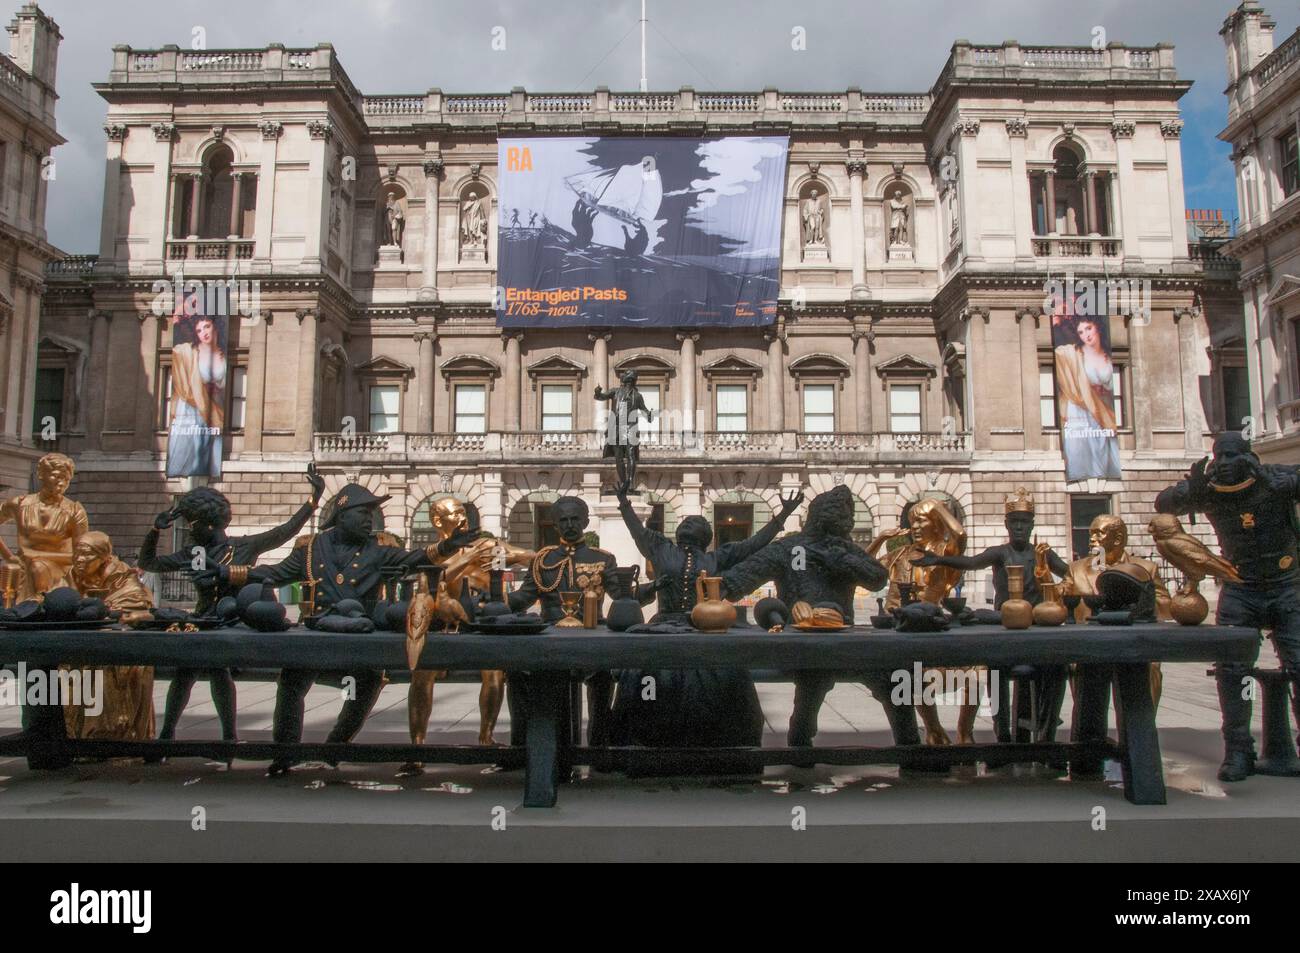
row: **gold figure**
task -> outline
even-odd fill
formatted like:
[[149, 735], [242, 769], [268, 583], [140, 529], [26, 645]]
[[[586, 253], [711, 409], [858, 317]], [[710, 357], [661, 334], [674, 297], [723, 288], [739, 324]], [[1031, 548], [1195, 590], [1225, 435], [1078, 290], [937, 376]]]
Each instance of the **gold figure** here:
[[87, 515], [82, 505], [64, 496], [75, 471], [73, 460], [59, 452], [42, 456], [37, 465], [39, 492], [14, 496], [0, 504], [0, 523], [12, 521], [16, 523], [19, 544], [14, 587], [17, 601], [36, 599], [52, 589], [67, 585], [66, 577], [72, 562], [73, 546], [77, 539], [88, 531]]
[[[487, 589], [494, 559], [502, 557], [505, 565], [527, 566], [536, 554], [489, 537], [483, 537], [445, 557], [437, 555], [437, 543], [429, 547], [432, 561], [444, 568], [439, 582], [445, 582], [448, 592], [459, 592], [463, 582], [479, 590]], [[423, 744], [432, 709], [434, 685], [441, 672], [422, 670], [412, 672], [408, 696], [408, 722], [412, 744]], [[483, 670], [481, 674], [479, 744], [494, 745], [493, 734], [505, 694], [505, 676], [503, 671]], [[436, 500], [430, 507], [431, 523], [441, 542], [468, 530], [469, 520], [464, 505], [453, 497]]]
[[[154, 737], [155, 723], [153, 700], [154, 673], [152, 666], [106, 666], [96, 670], [103, 672], [103, 687], [102, 711], [97, 715], [89, 714], [82, 705], [65, 704], [65, 721], [69, 737], [123, 740], [149, 740]], [[151, 596], [138, 579], [135, 570], [114, 555], [110, 538], [102, 532], [87, 532], [78, 539], [74, 547], [69, 580], [74, 588], [84, 596], [94, 596], [103, 599], [110, 611], [121, 611], [125, 620], [135, 613], [145, 613], [152, 608]]]
[[[1096, 581], [1102, 571], [1126, 564], [1138, 567], [1153, 581], [1156, 593], [1156, 618], [1163, 621], [1171, 620], [1170, 595], [1159, 573], [1159, 568], [1153, 561], [1132, 555], [1127, 551], [1128, 531], [1125, 522], [1118, 516], [1104, 514], [1095, 518], [1090, 525], [1089, 534], [1092, 554], [1071, 563], [1066, 581], [1068, 592], [1081, 595], [1097, 595]], [[1150, 669], [1150, 681], [1153, 700], [1157, 706], [1161, 695], [1162, 677], [1159, 662], [1152, 662]], [[1077, 621], [1085, 622], [1091, 613], [1086, 604], [1081, 603], [1077, 611]]]
[[1189, 593], [1195, 590], [1202, 579], [1209, 575], [1220, 581], [1242, 582], [1241, 578], [1234, 566], [1222, 557], [1214, 555], [1203, 543], [1184, 531], [1178, 517], [1167, 514], [1160, 514], [1151, 519], [1148, 528], [1155, 540], [1157, 550], [1167, 561], [1184, 574], [1185, 582], [1182, 592]]
[[[961, 570], [940, 566], [915, 566], [913, 561], [928, 553], [938, 556], [963, 555], [966, 547], [966, 534], [961, 524], [940, 500], [924, 499], [911, 506], [911, 529], [895, 529], [881, 534], [868, 546], [868, 554], [874, 556], [889, 539], [903, 538], [903, 544], [885, 553], [882, 562], [888, 570], [890, 581], [885, 605], [886, 609], [898, 608], [902, 602], [898, 583], [911, 583], [918, 600], [940, 605], [961, 578]], [[958, 741], [962, 744], [974, 744], [973, 730], [979, 701], [970, 699], [963, 688], [958, 724]], [[934, 745], [952, 744], [940, 722], [934, 703], [923, 703], [918, 707], [926, 730], [927, 743]], [[962, 679], [963, 686], [969, 683], [970, 679]]]

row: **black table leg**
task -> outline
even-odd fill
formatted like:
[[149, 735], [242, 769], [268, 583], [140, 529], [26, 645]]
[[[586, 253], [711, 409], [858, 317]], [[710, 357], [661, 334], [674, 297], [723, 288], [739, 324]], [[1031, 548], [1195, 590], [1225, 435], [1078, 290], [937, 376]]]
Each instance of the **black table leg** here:
[[1135, 804], [1166, 804], [1166, 795], [1153, 700], [1151, 696], [1149, 662], [1116, 666], [1116, 679], [1120, 696], [1119, 701], [1123, 711], [1123, 732], [1121, 738], [1124, 788], [1126, 799]]
[[[1110, 702], [1112, 666], [1102, 665], [1081, 665], [1077, 666], [1075, 682], [1076, 695], [1072, 719], [1071, 739], [1077, 743], [1104, 740], [1107, 736], [1107, 725]], [[1103, 775], [1103, 759], [1092, 756], [1077, 756], [1071, 759], [1069, 767], [1071, 776], [1079, 779], [1098, 778]]]
[[[65, 743], [67, 738], [63, 709], [58, 691], [59, 681], [58, 668], [41, 673], [46, 680], [47, 696], [45, 704], [22, 706], [21, 721], [27, 746], [27, 761], [29, 769], [54, 770], [66, 767], [72, 763], [72, 757], [67, 753]], [[20, 692], [26, 692], [27, 685], [19, 687]], [[37, 673], [29, 671], [29, 677]]]
[[524, 807], [552, 807], [556, 804], [560, 762], [568, 759], [569, 715], [569, 680], [567, 672], [531, 672], [526, 675], [527, 682], [526, 755]]

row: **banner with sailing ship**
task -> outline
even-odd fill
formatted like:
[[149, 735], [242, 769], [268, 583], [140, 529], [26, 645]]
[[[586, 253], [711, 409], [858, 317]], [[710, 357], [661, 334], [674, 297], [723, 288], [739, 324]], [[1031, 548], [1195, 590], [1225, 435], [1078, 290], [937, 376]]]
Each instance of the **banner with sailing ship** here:
[[761, 325], [775, 321], [779, 276], [787, 137], [741, 136], [700, 138], [559, 137], [499, 139], [498, 323], [505, 327]]

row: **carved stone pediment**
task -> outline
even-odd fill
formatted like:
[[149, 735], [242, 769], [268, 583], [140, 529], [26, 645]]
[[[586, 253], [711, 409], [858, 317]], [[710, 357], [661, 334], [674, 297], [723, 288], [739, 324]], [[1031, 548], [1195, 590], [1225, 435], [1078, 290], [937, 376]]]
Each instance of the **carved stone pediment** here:
[[882, 377], [893, 376], [934, 377], [938, 375], [936, 366], [910, 354], [905, 354], [876, 365], [875, 370]]

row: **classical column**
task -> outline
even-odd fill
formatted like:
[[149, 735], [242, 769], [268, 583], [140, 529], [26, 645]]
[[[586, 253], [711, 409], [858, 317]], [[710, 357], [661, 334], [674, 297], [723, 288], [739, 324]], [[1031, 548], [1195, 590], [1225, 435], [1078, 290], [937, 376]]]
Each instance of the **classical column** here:
[[865, 272], [865, 227], [863, 197], [863, 181], [866, 170], [866, 161], [860, 158], [852, 158], [846, 162], [850, 183], [850, 231], [852, 243], [852, 282], [851, 297], [856, 298], [865, 298], [869, 293], [866, 283]]
[[521, 428], [521, 380], [522, 376], [521, 355], [521, 344], [522, 334], [518, 332], [505, 333], [506, 367], [504, 386], [506, 407], [506, 428], [508, 432], [518, 432]]
[[260, 453], [263, 449], [263, 434], [265, 413], [267, 354], [267, 339], [269, 327], [273, 320], [273, 312], [266, 310], [256, 315], [251, 327], [246, 384], [245, 420], [243, 448], [245, 453]]
[[[120, 124], [111, 124], [103, 126], [108, 139], [99, 253], [101, 261], [107, 262], [116, 258], [116, 242], [119, 224], [121, 189], [121, 157], [124, 140], [127, 134], [127, 126]], [[173, 205], [169, 205], [164, 218], [169, 221]], [[175, 181], [173, 177], [172, 182], [172, 193], [174, 203]]]
[[231, 174], [233, 183], [229, 233], [227, 238], [234, 240], [242, 237], [242, 213], [243, 183], [244, 173], [234, 170]]
[[681, 416], [681, 431], [684, 435], [695, 431], [696, 398], [696, 343], [699, 337], [698, 333], [690, 332], [680, 332], [675, 336], [681, 344], [681, 375], [682, 379]]
[[[1202, 356], [1206, 352], [1198, 347], [1198, 328], [1199, 308], [1175, 309], [1173, 316], [1178, 330], [1180, 358], [1180, 381], [1195, 381], [1201, 378], [1201, 369], [1207, 362]], [[1183, 399], [1183, 421], [1185, 440], [1185, 448], [1189, 456], [1199, 456], [1202, 452], [1203, 435], [1209, 428], [1200, 398], [1199, 388], [1184, 385], [1182, 389]], [[1210, 365], [1208, 376], [1213, 391], [1215, 385], [1214, 368]], [[1212, 393], [1211, 406], [1222, 406]]]
[[420, 300], [437, 300], [438, 227], [440, 178], [445, 167], [441, 156], [437, 155], [424, 161], [423, 166], [425, 177], [425, 216], [424, 255], [422, 267], [422, 287], [420, 291]]
[[414, 338], [418, 345], [419, 354], [417, 375], [415, 384], [417, 391], [417, 432], [424, 434], [432, 433], [434, 428], [433, 422], [434, 370], [434, 346], [437, 332], [431, 329], [417, 331]]
[[202, 182], [205, 174], [199, 172], [191, 176], [191, 201], [188, 227], [189, 225], [188, 235], [192, 238], [197, 238], [199, 234], [200, 220], [200, 207], [202, 203]]
[[[590, 392], [595, 394], [595, 387], [599, 387], [603, 390], [610, 386], [610, 339], [613, 334], [589, 334], [585, 336], [591, 343], [591, 376], [594, 382]], [[601, 430], [601, 412], [611, 410], [608, 404], [593, 398], [591, 410], [591, 425], [594, 429]]]
[[768, 403], [769, 429], [775, 431], [784, 431], [786, 427], [784, 382], [785, 378], [784, 349], [785, 332], [782, 322], [765, 332], [765, 337], [768, 343], [768, 380], [769, 399]]
[[1047, 448], [1043, 439], [1041, 419], [1039, 409], [1039, 370], [1036, 338], [1039, 316], [1038, 310], [1033, 308], [1019, 308], [1016, 313], [1019, 339], [1019, 373], [1022, 396], [1022, 414], [1025, 450], [1041, 450]]
[[27, 296], [22, 303], [26, 310], [24, 345], [21, 375], [22, 386], [19, 413], [20, 436], [23, 443], [30, 446], [33, 442], [31, 422], [34, 416], [37, 354], [39, 341], [40, 307], [44, 286], [41, 281], [28, 279], [20, 283]]
[[1086, 235], [1099, 234], [1099, 225], [1096, 202], [1096, 172], [1089, 171], [1084, 174]]
[[314, 418], [316, 386], [318, 315], [313, 309], [298, 309], [296, 315], [300, 324], [295, 413], [295, 433], [294, 450], [301, 452], [311, 451], [313, 444]]
[[1032, 259], [1032, 236], [1034, 231], [1032, 205], [1033, 184], [1028, 173], [1025, 152], [1027, 129], [1027, 122], [1022, 116], [1006, 119], [1005, 124], [1010, 150], [1011, 162], [1013, 223], [1015, 239], [1015, 254], [1018, 259]]
[[958, 190], [961, 226], [961, 240], [967, 257], [975, 259], [982, 257], [978, 211], [978, 197], [976, 141], [981, 124], [978, 118], [962, 116], [955, 123], [951, 134], [958, 136]]
[[874, 340], [874, 333], [868, 320], [865, 324], [856, 326], [852, 332], [854, 360], [855, 428], [860, 433], [874, 433], [872, 417], [872, 404], [873, 382], [871, 378], [871, 347]]
[[1188, 254], [1185, 214], [1184, 184], [1181, 163], [1180, 138], [1183, 123], [1180, 119], [1161, 122], [1160, 127], [1165, 144], [1166, 160], [1166, 178], [1170, 220], [1172, 224], [1172, 245], [1171, 254], [1174, 259], [1186, 258]]
[[1057, 235], [1057, 226], [1055, 192], [1055, 168], [1049, 170], [1045, 173], [1046, 195], [1046, 207], [1045, 211], [1047, 234], [1052, 235]]
[[157, 414], [160, 397], [158, 389], [157, 358], [159, 343], [159, 318], [151, 311], [139, 313], [140, 323], [140, 365], [144, 379], [138, 382], [133, 447], [135, 452], [151, 453], [154, 448], [154, 436], [158, 426]]
[[309, 269], [322, 269], [322, 248], [326, 238], [323, 233], [328, 217], [328, 208], [331, 197], [326, 175], [325, 165], [333, 130], [332, 122], [323, 120], [307, 121], [307, 130], [311, 139], [308, 166], [307, 193], [305, 224], [306, 238], [303, 260], [304, 266]]
[[282, 123], [268, 120], [259, 125], [262, 136], [258, 181], [257, 208], [255, 219], [254, 254], [256, 258], [267, 259], [271, 258], [271, 235], [272, 231], [278, 140], [283, 130]]
[[[165, 208], [170, 184], [172, 153], [172, 143], [175, 133], [175, 125], [166, 121], [151, 125], [155, 141], [153, 161], [154, 171], [150, 186], [151, 196], [151, 208], [158, 210]], [[154, 227], [158, 230], [150, 235], [145, 257], [156, 262], [161, 270], [166, 259], [166, 248], [168, 215], [156, 214]]]
[[1145, 348], [1146, 326], [1141, 320], [1133, 320], [1131, 316], [1126, 319], [1128, 331], [1130, 358], [1129, 384], [1131, 393], [1129, 401], [1133, 414], [1132, 426], [1137, 450], [1149, 450], [1153, 448], [1152, 420], [1148, 383], [1147, 364]]
[[102, 449], [102, 433], [104, 426], [105, 395], [107, 390], [108, 370], [110, 348], [111, 312], [95, 309], [91, 314], [91, 334], [89, 358], [84, 394], [86, 439], [88, 448], [98, 451]]
[[[1121, 219], [1121, 231], [1125, 261], [1141, 262], [1141, 253], [1135, 197], [1140, 194], [1134, 171], [1132, 142], [1136, 124], [1131, 121], [1116, 120], [1111, 125], [1116, 147], [1119, 195], [1117, 200], [1113, 200], [1112, 207]], [[1124, 198], [1128, 197], [1134, 208], [1124, 209]], [[1175, 229], [1184, 227], [1182, 221], [1172, 222]]]

